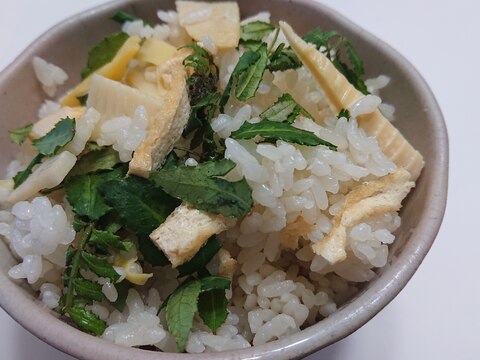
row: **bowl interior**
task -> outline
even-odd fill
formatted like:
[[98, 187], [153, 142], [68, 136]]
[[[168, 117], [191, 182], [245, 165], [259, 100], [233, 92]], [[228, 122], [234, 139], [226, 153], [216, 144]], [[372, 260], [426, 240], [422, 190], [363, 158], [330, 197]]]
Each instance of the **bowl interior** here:
[[[381, 93], [382, 99], [396, 107], [395, 124], [406, 137], [424, 156], [426, 165], [414, 191], [409, 195], [402, 211], [402, 224], [397, 234], [397, 239], [391, 250], [388, 264], [378, 272], [379, 276], [333, 315], [314, 326], [285, 339], [250, 349], [217, 354], [190, 356], [196, 359], [254, 358], [260, 356], [271, 359], [283, 359], [303, 356], [340, 339], [360, 327], [386, 305], [404, 286], [421, 262], [436, 236], [444, 211], [447, 188], [448, 158], [448, 140], [442, 116], [433, 96], [422, 78], [403, 57], [388, 46], [338, 14], [319, 4], [307, 1], [269, 0], [245, 1], [239, 1], [242, 18], [266, 9], [272, 13], [272, 20], [287, 20], [301, 35], [316, 27], [326, 30], [336, 29], [349, 38], [364, 60], [368, 78], [384, 74], [391, 76], [391, 84]], [[88, 49], [106, 35], [119, 30], [119, 26], [108, 18], [115, 8], [127, 10], [147, 20], [155, 21], [157, 9], [175, 9], [174, 1], [131, 0], [113, 2], [71, 18], [53, 28], [34, 42], [16, 61], [0, 74], [0, 143], [2, 155], [0, 165], [4, 168], [13, 157], [18, 148], [9, 141], [7, 131], [35, 120], [44, 95], [35, 78], [31, 64], [32, 57], [38, 55], [64, 68], [71, 78], [59, 91], [65, 91], [80, 80], [80, 71], [85, 64]], [[79, 358], [92, 359], [158, 359], [167, 357], [157, 353], [120, 347], [84, 334], [56, 319], [54, 314], [38, 306], [35, 300], [36, 294], [23, 282], [11, 282], [6, 273], [15, 262], [4, 243], [0, 241], [0, 303], [19, 323], [50, 344]], [[189, 355], [168, 355], [168, 358], [189, 358]]]

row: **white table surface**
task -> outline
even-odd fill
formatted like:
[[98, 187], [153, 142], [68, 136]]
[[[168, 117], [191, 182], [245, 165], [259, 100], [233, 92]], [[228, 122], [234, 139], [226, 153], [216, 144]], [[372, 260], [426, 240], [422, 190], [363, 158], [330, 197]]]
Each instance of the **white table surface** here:
[[[478, 182], [478, 152], [475, 147], [480, 138], [480, 116], [478, 112], [480, 55], [480, 23], [479, 19], [480, 3], [474, 0], [413, 0], [391, 1], [369, 0], [322, 0], [329, 5], [389, 43], [409, 59], [426, 79], [438, 99], [447, 123], [450, 139], [450, 185], [447, 212], [435, 244], [417, 273], [398, 297], [370, 322], [351, 336], [309, 357], [309, 360], [337, 360], [354, 359], [358, 360], [451, 359], [479, 359], [480, 288], [478, 284], [480, 240], [470, 227], [478, 222], [477, 216], [480, 212]], [[65, 17], [106, 1], [103, 0], [19, 0], [9, 1], [3, 0], [0, 15], [0, 70], [13, 60], [34, 38]], [[0, 358], [11, 360], [69, 360], [73, 359], [37, 339], [18, 325], [0, 309]]]

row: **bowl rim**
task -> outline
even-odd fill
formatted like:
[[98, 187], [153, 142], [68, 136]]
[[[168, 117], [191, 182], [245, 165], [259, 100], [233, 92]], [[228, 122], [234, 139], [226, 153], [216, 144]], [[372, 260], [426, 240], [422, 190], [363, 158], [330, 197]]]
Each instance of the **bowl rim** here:
[[[391, 266], [356, 299], [361, 299], [361, 307], [356, 301], [345, 305], [329, 317], [314, 325], [288, 337], [262, 345], [240, 350], [203, 354], [178, 354], [154, 352], [120, 346], [84, 333], [55, 317], [53, 312], [41, 307], [38, 302], [26, 296], [15, 281], [10, 280], [7, 275], [0, 273], [0, 306], [25, 329], [59, 350], [81, 359], [112, 359], [127, 360], [140, 358], [146, 360], [165, 358], [172, 359], [195, 359], [199, 360], [216, 359], [287, 359], [305, 356], [346, 337], [362, 326], [382, 309], [399, 293], [416, 271], [429, 250], [438, 232], [445, 212], [448, 183], [448, 138], [446, 126], [439, 106], [432, 92], [423, 78], [410, 62], [389, 45], [351, 21], [336, 11], [320, 3], [309, 0], [292, 0], [297, 3], [324, 14], [342, 26], [360, 34], [362, 40], [372, 43], [397, 67], [403, 72], [422, 96], [422, 101], [432, 117], [436, 118], [436, 127], [431, 135], [434, 139], [438, 162], [428, 164], [438, 175], [435, 183], [430, 183], [426, 201], [430, 210], [420, 220], [395, 263]], [[59, 32], [68, 27], [74, 18], [88, 19], [90, 15], [136, 4], [135, 0], [114, 0], [68, 18], [48, 30], [40, 36], [8, 66], [0, 74], [0, 85], [16, 71], [20, 59], [32, 57], [52, 34]], [[276, 0], [282, 2], [288, 0]]]

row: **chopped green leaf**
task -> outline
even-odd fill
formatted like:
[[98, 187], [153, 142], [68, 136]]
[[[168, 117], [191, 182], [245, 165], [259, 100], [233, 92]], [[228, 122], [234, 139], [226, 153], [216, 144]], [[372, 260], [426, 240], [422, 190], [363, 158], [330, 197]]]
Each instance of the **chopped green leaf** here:
[[111, 232], [107, 231], [97, 230], [94, 229], [90, 238], [88, 244], [104, 250], [111, 248], [124, 251], [128, 251], [134, 244], [130, 241], [121, 241], [120, 237]]
[[260, 114], [260, 118], [264, 120], [268, 120], [278, 122], [286, 122], [290, 124], [294, 122], [298, 115], [302, 115], [311, 119], [313, 118], [307, 111], [296, 102], [290, 94], [284, 93], [275, 103], [275, 104]]
[[119, 33], [115, 33], [106, 37], [98, 44], [90, 50], [88, 54], [87, 67], [82, 70], [82, 79], [84, 79], [97, 70], [108, 63], [111, 62], [120, 49], [128, 39], [129, 35], [125, 33], [121, 32]]
[[177, 289], [169, 298], [166, 307], [166, 319], [168, 331], [175, 337], [179, 352], [184, 352], [190, 330], [192, 327], [194, 315], [197, 311], [197, 305], [198, 299], [201, 289], [201, 284], [197, 281], [192, 281]]
[[97, 301], [101, 301], [103, 298], [102, 287], [99, 283], [84, 279], [80, 278], [76, 278], [73, 282], [74, 287], [77, 295], [93, 300]]
[[260, 21], [253, 21], [241, 26], [240, 31], [240, 42], [255, 41], [260, 41], [267, 35], [272, 32], [275, 28], [275, 26], [269, 23], [264, 22]]
[[187, 45], [181, 48], [188, 48], [193, 50], [193, 54], [186, 57], [183, 62], [185, 67], [189, 67], [193, 69], [195, 73], [203, 77], [209, 76], [213, 72], [215, 75], [218, 71], [214, 63], [212, 55], [208, 53], [209, 52], [196, 44], [190, 44], [192, 45]]
[[111, 210], [99, 220], [97, 222], [97, 228], [114, 234], [120, 230], [123, 226], [123, 222], [118, 214], [115, 210]]
[[[257, 62], [258, 62], [261, 56], [259, 51], [248, 51], [243, 54], [242, 55], [234, 69], [221, 97], [219, 105], [220, 107], [220, 111], [222, 112], [224, 111], [224, 107], [228, 101], [235, 79], [241, 74], [246, 71]], [[262, 47], [266, 49], [266, 45]]]
[[338, 114], [337, 117], [337, 119], [343, 118], [350, 119], [350, 113], [348, 109], [341, 109]]
[[295, 53], [291, 47], [287, 47], [282, 42], [275, 50], [271, 55], [270, 53], [267, 69], [272, 72], [277, 71], [285, 71], [289, 69], [296, 69], [302, 66], [302, 63]]
[[148, 235], [141, 235], [138, 240], [139, 242], [139, 251], [143, 256], [143, 260], [147, 262], [153, 266], [163, 266], [170, 265], [170, 262], [163, 252], [156, 247], [150, 239]]
[[75, 132], [75, 119], [67, 117], [58, 122], [55, 126], [51, 131], [41, 138], [32, 141], [32, 145], [40, 152], [38, 153], [48, 156], [53, 155], [62, 147], [69, 143], [73, 139]]
[[336, 31], [323, 31], [318, 28], [311, 31], [303, 37], [304, 41], [314, 44], [319, 50], [322, 46], [326, 48], [326, 49], [330, 48], [330, 44], [331, 40], [337, 38], [341, 37], [339, 33]]
[[111, 264], [104, 258], [99, 257], [95, 255], [85, 252], [81, 252], [81, 258], [85, 266], [93, 272], [99, 276], [108, 278], [115, 282], [121, 277], [115, 270]]
[[206, 325], [214, 332], [224, 323], [228, 315], [227, 307], [228, 301], [225, 294], [225, 290], [221, 289], [213, 289], [213, 290], [206, 292], [200, 294], [198, 301], [198, 311], [200, 316]]
[[179, 277], [183, 277], [191, 274], [198, 271], [207, 265], [210, 261], [215, 255], [221, 247], [219, 242], [214, 235], [207, 242], [195, 255], [192, 259], [178, 267]]
[[179, 205], [179, 201], [173, 198], [154, 186], [152, 182], [135, 176], [129, 176], [129, 178], [113, 180], [104, 184], [101, 189], [106, 201], [117, 211], [125, 226], [137, 235], [148, 235], [156, 228], [165, 221], [166, 217]]
[[85, 95], [77, 97], [78, 100], [81, 106], [86, 106], [86, 105], [88, 98], [88, 94], [85, 94]]
[[[363, 78], [364, 74], [364, 68], [362, 60], [350, 42], [336, 31], [323, 31], [317, 28], [312, 31], [303, 37], [304, 40], [313, 44], [329, 58], [337, 69], [337, 70], [341, 72], [354, 87], [364, 94], [369, 94]], [[346, 56], [350, 62], [350, 66], [342, 60], [342, 52], [344, 49]]]
[[251, 139], [260, 136], [268, 141], [272, 141], [281, 140], [286, 142], [309, 146], [314, 146], [323, 145], [328, 147], [333, 150], [336, 150], [336, 146], [326, 141], [321, 139], [313, 133], [308, 131], [296, 128], [287, 123], [283, 123], [266, 120], [261, 121], [261, 122], [253, 124], [247, 122], [242, 125], [241, 128], [231, 134], [232, 139]]
[[115, 285], [115, 287], [117, 291], [118, 295], [117, 299], [115, 302], [111, 303], [114, 308], [121, 312], [123, 312], [124, 309], [126, 305], [126, 300], [129, 291], [134, 285], [128, 281], [123, 281]]
[[74, 307], [67, 309], [67, 313], [74, 323], [82, 330], [92, 334], [96, 336], [101, 336], [107, 327], [105, 322], [97, 317], [94, 313], [83, 308], [79, 307]]
[[68, 201], [77, 215], [87, 217], [92, 220], [97, 220], [108, 212], [111, 208], [105, 201], [99, 190], [101, 185], [115, 178], [120, 178], [124, 176], [124, 168], [118, 168], [111, 171], [95, 174], [73, 177], [65, 186]]
[[[143, 20], [127, 12], [123, 11], [116, 11], [115, 13], [110, 16], [110, 19], [115, 21], [118, 23], [123, 24], [126, 22], [131, 22], [139, 20]], [[146, 24], [145, 21], [144, 24]]]
[[262, 80], [264, 72], [265, 72], [268, 58], [268, 56], [266, 44], [263, 44], [254, 52], [259, 54], [258, 60], [253, 63], [247, 70], [240, 73], [235, 73], [238, 79], [235, 91], [235, 95], [240, 101], [245, 101], [254, 96]]
[[41, 154], [37, 154], [28, 165], [26, 169], [18, 172], [13, 178], [14, 184], [14, 188], [16, 188], [24, 182], [32, 173], [33, 169], [36, 165], [40, 164], [45, 156], [45, 155]]
[[9, 133], [10, 138], [15, 144], [20, 145], [27, 139], [33, 127], [33, 124], [29, 124], [25, 126], [17, 129], [11, 130], [10, 129]]
[[216, 289], [221, 289], [225, 290], [230, 288], [231, 282], [230, 278], [219, 276], [209, 276], [198, 280], [201, 284], [201, 292], [207, 292]]
[[91, 174], [101, 170], [112, 170], [116, 165], [120, 163], [119, 155], [117, 151], [110, 147], [105, 147], [98, 151], [91, 151], [86, 154], [79, 159], [73, 168], [68, 175], [68, 177]]
[[161, 169], [150, 174], [151, 179], [168, 194], [192, 205], [196, 208], [202, 210], [215, 214], [222, 214], [228, 217], [238, 217], [247, 214], [253, 206], [251, 190], [245, 179], [236, 182], [232, 182], [216, 177], [225, 175], [236, 166], [232, 161], [225, 159], [218, 161], [211, 161], [200, 164], [194, 167], [186, 166], [182, 165], [175, 168]]

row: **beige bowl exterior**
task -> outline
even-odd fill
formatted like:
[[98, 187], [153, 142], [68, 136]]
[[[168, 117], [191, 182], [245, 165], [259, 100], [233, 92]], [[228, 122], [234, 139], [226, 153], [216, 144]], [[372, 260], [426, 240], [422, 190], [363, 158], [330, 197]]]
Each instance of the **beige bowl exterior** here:
[[[166, 354], [122, 347], [84, 333], [59, 320], [57, 315], [41, 306], [30, 288], [23, 282], [13, 282], [7, 275], [8, 269], [16, 263], [4, 242], [0, 242], [0, 305], [20, 324], [41, 339], [62, 351], [81, 359], [151, 360], [170, 359], [281, 359], [300, 358], [340, 340], [362, 326], [392, 300], [406, 284], [419, 266], [435, 239], [445, 211], [448, 170], [448, 139], [445, 124], [437, 102], [420, 74], [399, 54], [389, 46], [325, 6], [307, 0], [240, 0], [241, 16], [245, 17], [263, 10], [270, 10], [273, 20], [285, 19], [301, 34], [315, 27], [338, 30], [349, 38], [360, 53], [365, 62], [368, 75], [388, 74], [393, 80], [382, 94], [383, 98], [396, 106], [396, 125], [406, 137], [425, 157], [426, 165], [414, 191], [410, 194], [402, 211], [402, 226], [397, 232], [397, 239], [391, 250], [388, 264], [379, 272], [379, 276], [362, 289], [363, 290], [327, 319], [294, 335], [265, 345], [242, 350], [211, 354], [192, 355], [186, 354]], [[118, 25], [106, 19], [116, 10], [123, 9], [148, 20], [155, 21], [156, 9], [174, 9], [174, 0], [124, 0], [109, 3], [73, 17], [56, 26], [40, 37], [6, 69], [0, 75], [0, 140], [2, 169], [12, 158], [17, 148], [8, 141], [7, 131], [34, 120], [44, 95], [35, 79], [31, 64], [32, 57], [38, 55], [61, 66], [71, 75], [69, 82], [60, 90], [64, 91], [79, 81], [80, 70], [84, 66], [88, 49], [106, 34], [119, 30]]]

